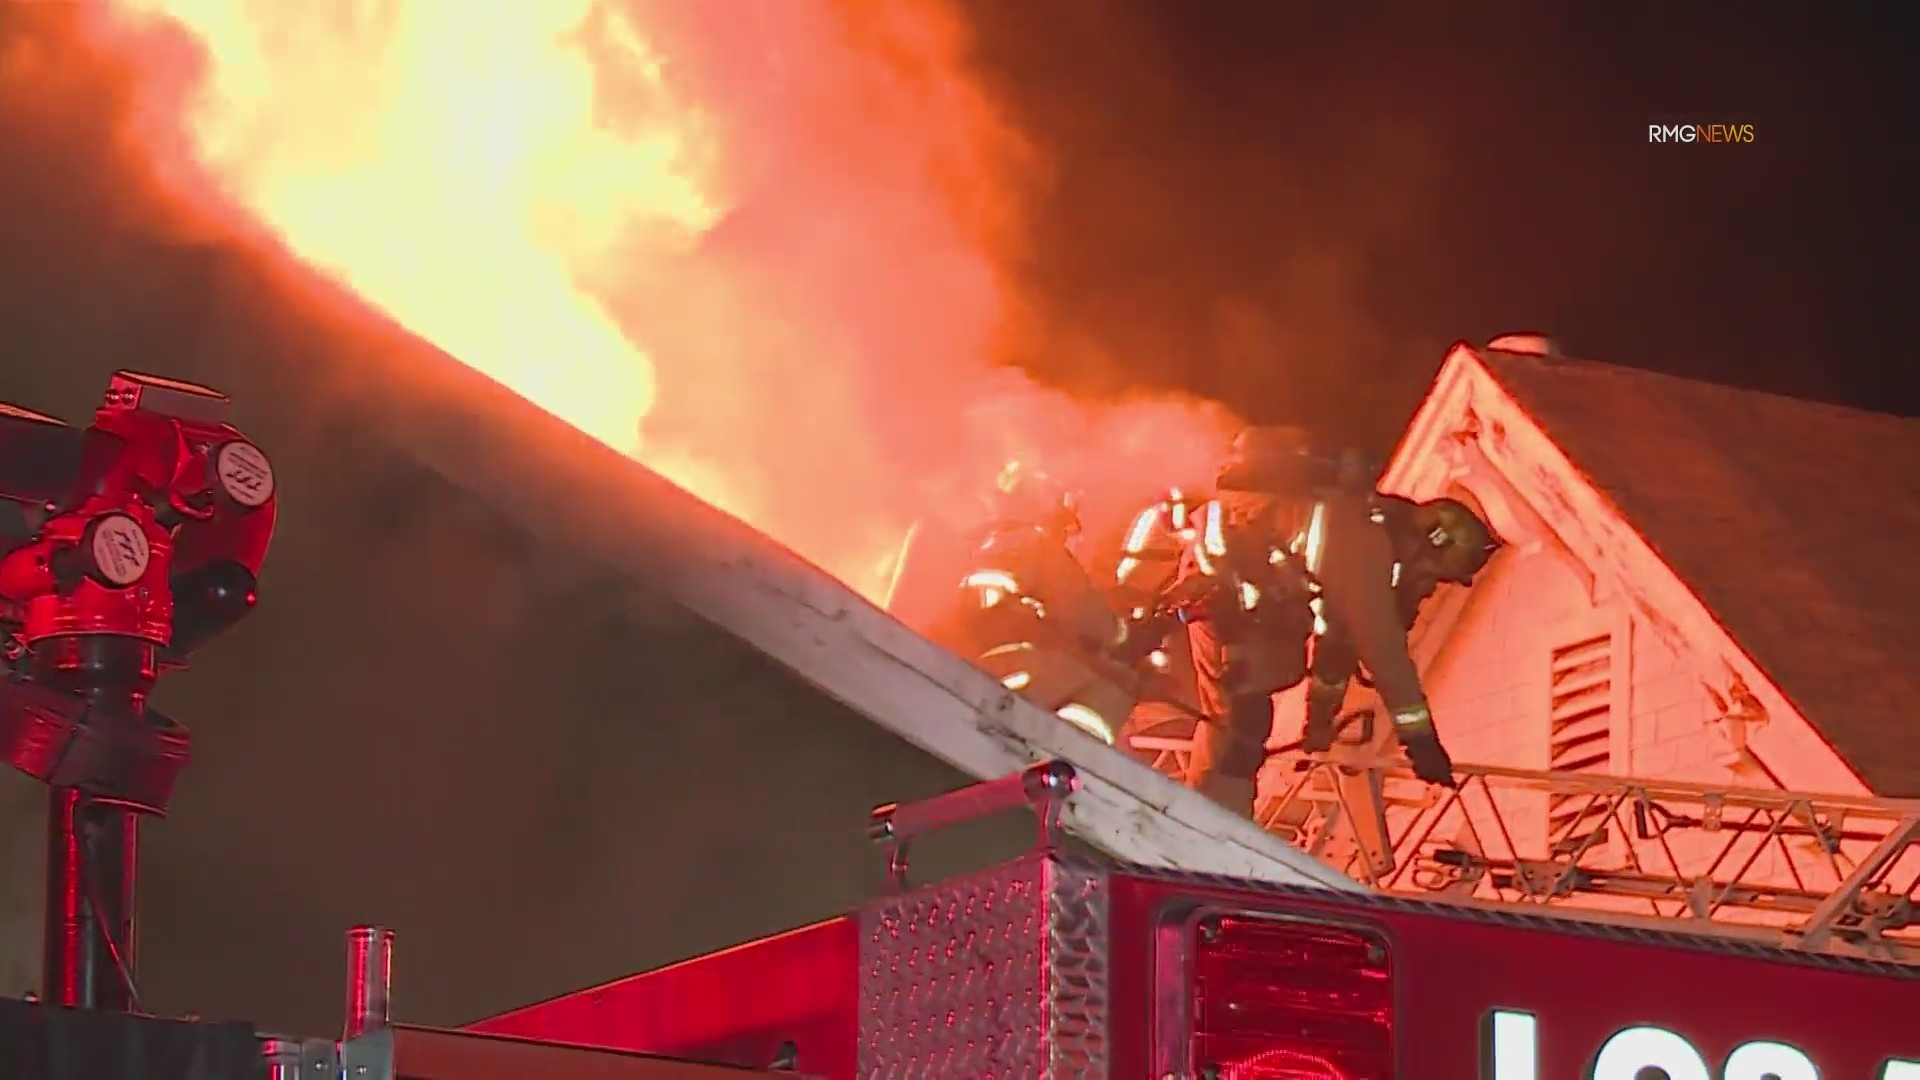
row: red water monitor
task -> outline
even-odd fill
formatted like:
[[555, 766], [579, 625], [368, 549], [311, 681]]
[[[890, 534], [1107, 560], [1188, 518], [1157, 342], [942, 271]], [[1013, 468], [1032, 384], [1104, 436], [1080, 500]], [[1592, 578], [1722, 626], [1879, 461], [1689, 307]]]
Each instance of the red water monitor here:
[[161, 810], [184, 756], [184, 735], [149, 717], [145, 699], [158, 675], [249, 612], [275, 522], [275, 478], [268, 457], [227, 421], [229, 399], [214, 390], [176, 380], [124, 371], [114, 375], [91, 426], [79, 432], [51, 418], [13, 408], [0, 413], [0, 497], [12, 504], [12, 514], [0, 526], [0, 628], [7, 640], [5, 702], [0, 702], [0, 746], [15, 767], [57, 787], [75, 787]]

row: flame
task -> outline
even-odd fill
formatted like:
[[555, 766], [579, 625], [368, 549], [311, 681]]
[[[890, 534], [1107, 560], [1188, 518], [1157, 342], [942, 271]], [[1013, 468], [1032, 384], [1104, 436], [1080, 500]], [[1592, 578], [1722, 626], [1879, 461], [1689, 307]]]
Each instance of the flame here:
[[[1015, 325], [1006, 280], [1033, 155], [969, 74], [965, 28], [936, 0], [499, 0], [112, 0], [88, 20], [91, 42], [126, 59], [137, 75], [142, 117], [133, 133], [156, 176], [188, 214], [236, 209], [412, 331], [574, 425], [768, 532], [871, 597], [881, 594], [899, 540], [913, 520], [983, 492], [1010, 455], [1033, 460], [1084, 491], [1083, 504], [1130, 510], [1159, 490], [1204, 476], [1225, 417], [1195, 403], [1148, 399], [1091, 406], [997, 366]], [[184, 77], [177, 62], [183, 41], [198, 60]]]

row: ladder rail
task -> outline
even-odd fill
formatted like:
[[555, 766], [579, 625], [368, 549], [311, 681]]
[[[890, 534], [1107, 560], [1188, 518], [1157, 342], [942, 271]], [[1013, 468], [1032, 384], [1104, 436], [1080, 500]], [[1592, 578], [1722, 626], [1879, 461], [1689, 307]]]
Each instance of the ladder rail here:
[[[1262, 824], [1376, 890], [1472, 902], [1579, 909], [1590, 915], [1614, 912], [1770, 936], [1784, 947], [1865, 955], [1920, 965], [1920, 800], [1842, 796], [1643, 778], [1464, 764], [1456, 767], [1456, 789], [1422, 786], [1400, 760], [1346, 746], [1323, 755], [1296, 755], [1282, 793], [1263, 802]], [[1547, 828], [1549, 796], [1574, 797], [1580, 805], [1554, 834]], [[1387, 823], [1385, 830], [1354, 827], [1367, 820]]]
[[[1855, 811], [1874, 817], [1903, 818], [1920, 813], [1920, 799], [1899, 799], [1868, 796], [1834, 795], [1766, 788], [1580, 772], [1532, 770], [1493, 765], [1463, 764], [1455, 766], [1455, 778], [1480, 777], [1509, 781], [1517, 785], [1529, 785], [1558, 795], [1614, 791], [1624, 783], [1655, 797], [1713, 799], [1728, 807], [1764, 808], [1786, 803], [1815, 803], [1826, 809]], [[1389, 758], [1380, 760], [1383, 766], [1396, 766], [1397, 760]]]

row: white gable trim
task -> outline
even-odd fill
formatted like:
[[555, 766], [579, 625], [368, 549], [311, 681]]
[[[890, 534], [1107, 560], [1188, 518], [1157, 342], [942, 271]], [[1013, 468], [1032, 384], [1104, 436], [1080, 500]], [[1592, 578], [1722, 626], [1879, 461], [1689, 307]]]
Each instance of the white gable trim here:
[[1473, 493], [1485, 509], [1495, 531], [1510, 542], [1528, 546], [1550, 543], [1561, 546], [1586, 575], [1595, 601], [1617, 601], [1633, 614], [1640, 627], [1677, 655], [1696, 659], [1705, 674], [1716, 667], [1742, 680], [1773, 720], [1749, 734], [1749, 747], [1794, 789], [1841, 794], [1872, 794], [1865, 784], [1720, 624], [1712, 612], [1497, 381], [1472, 348], [1462, 343], [1452, 348], [1428, 396], [1409, 427], [1385, 474], [1383, 489], [1417, 499], [1435, 498], [1456, 482]]

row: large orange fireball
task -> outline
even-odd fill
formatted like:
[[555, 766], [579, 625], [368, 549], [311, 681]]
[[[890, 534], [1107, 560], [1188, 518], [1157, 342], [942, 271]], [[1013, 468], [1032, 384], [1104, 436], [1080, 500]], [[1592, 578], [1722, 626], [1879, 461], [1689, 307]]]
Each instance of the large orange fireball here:
[[[993, 361], [1008, 346], [1005, 261], [1018, 237], [1026, 150], [967, 73], [965, 28], [933, 0], [499, 0], [336, 0], [115, 0], [91, 22], [96, 44], [122, 52], [141, 74], [147, 118], [137, 131], [155, 172], [188, 205], [214, 192], [276, 233], [290, 250], [456, 357], [775, 536], [870, 596], [879, 594], [890, 555], [911, 520], [987, 485], [1005, 457], [1023, 453], [1118, 504], [1193, 477], [1212, 448], [1213, 415], [1172, 401], [1092, 406], [1040, 388]], [[184, 39], [198, 58], [188, 94], [178, 94], [177, 46]]]

